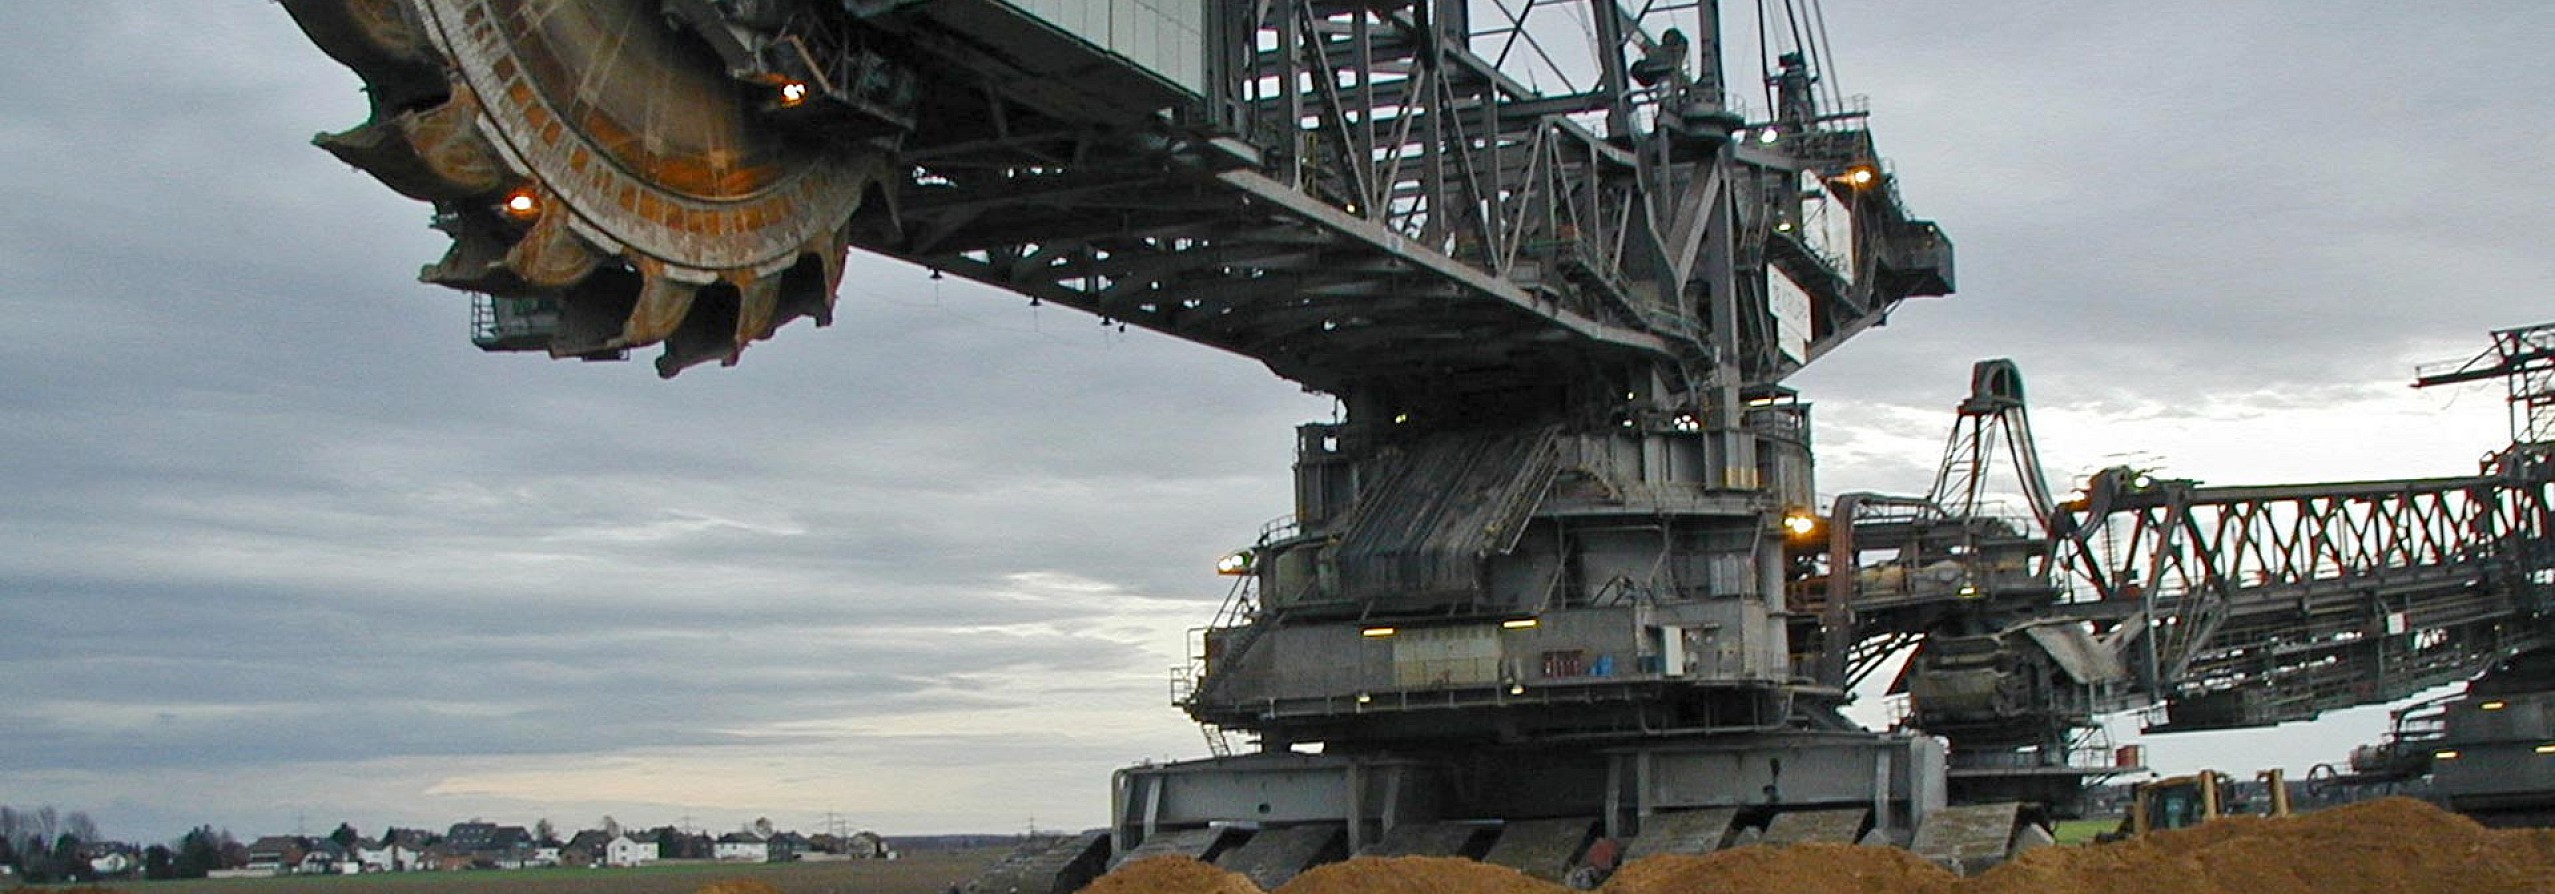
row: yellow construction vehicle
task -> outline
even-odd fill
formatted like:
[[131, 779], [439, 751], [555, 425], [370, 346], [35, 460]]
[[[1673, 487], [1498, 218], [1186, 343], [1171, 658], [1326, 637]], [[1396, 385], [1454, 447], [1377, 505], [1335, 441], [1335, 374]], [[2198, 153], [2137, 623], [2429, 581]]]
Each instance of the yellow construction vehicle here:
[[[2124, 820], [2124, 833], [2130, 836], [2143, 835], [2153, 831], [2189, 827], [2232, 813], [2253, 812], [2239, 808], [2233, 796], [2233, 783], [2230, 775], [2209, 769], [2188, 775], [2164, 778], [2137, 784], [2131, 810]], [[2275, 768], [2259, 772], [2255, 779], [2263, 784], [2267, 801], [2263, 813], [2270, 816], [2287, 816], [2291, 813], [2283, 769]]]

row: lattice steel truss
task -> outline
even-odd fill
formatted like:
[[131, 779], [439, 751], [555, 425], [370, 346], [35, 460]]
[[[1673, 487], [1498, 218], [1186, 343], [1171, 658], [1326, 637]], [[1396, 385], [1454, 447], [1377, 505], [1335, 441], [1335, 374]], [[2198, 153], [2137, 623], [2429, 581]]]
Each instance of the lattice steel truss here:
[[[1122, 123], [1054, 119], [1029, 91], [956, 91], [925, 86], [924, 122], [899, 156], [913, 165], [892, 207], [872, 206], [855, 219], [853, 244], [1075, 309], [1259, 358], [1280, 374], [1333, 393], [1369, 382], [1406, 394], [1505, 388], [1612, 361], [1667, 365], [1670, 389], [1694, 394], [1772, 381], [1880, 319], [1901, 298], [1950, 290], [1950, 248], [1937, 229], [1906, 215], [1858, 114], [1809, 104], [1766, 120], [1746, 121], [1722, 95], [1715, 13], [1695, 3], [1533, 0], [1353, 3], [1265, 0], [1213, 5], [1206, 93], [1159, 116]], [[917, 49], [968, 59], [929, 25], [928, 4], [907, 27]], [[1797, 289], [1809, 304], [1789, 342], [1770, 300]], [[1808, 216], [1828, 205], [1838, 209], [1832, 235], [1813, 234]]]
[[2481, 477], [2208, 489], [2186, 480], [2152, 480], [2124, 468], [2098, 474], [2083, 499], [2062, 505], [2058, 523], [2060, 561], [2088, 602], [2086, 616], [2119, 616], [2130, 629], [2147, 629], [2134, 663], [2146, 689], [2169, 704], [2167, 728], [2218, 728], [2304, 719], [2326, 710], [2390, 700], [2470, 676], [2495, 659], [2548, 641], [2550, 531], [2555, 531], [2555, 501], [2545, 463], [2509, 462]]
[[2515, 445], [2545, 445], [2555, 441], [2555, 323], [2494, 331], [2492, 347], [2470, 360], [2421, 369], [2415, 388], [2480, 381], [2493, 378], [2506, 378], [2512, 438]]

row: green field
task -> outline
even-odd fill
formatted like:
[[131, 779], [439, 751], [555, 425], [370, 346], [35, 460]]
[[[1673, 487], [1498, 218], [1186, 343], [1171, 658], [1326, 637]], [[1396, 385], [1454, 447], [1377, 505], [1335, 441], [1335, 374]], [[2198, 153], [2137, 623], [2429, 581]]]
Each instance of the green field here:
[[1007, 848], [915, 852], [900, 860], [811, 863], [660, 865], [640, 868], [391, 873], [349, 876], [324, 876], [105, 883], [104, 888], [141, 894], [462, 894], [466, 892], [502, 892], [506, 894], [687, 894], [714, 882], [740, 878], [768, 883], [786, 894], [942, 894], [1008, 852]]
[[2053, 830], [2053, 836], [2059, 844], [2079, 844], [2092, 842], [2097, 835], [2115, 830], [2121, 821], [2118, 817], [2105, 817], [2059, 821]]

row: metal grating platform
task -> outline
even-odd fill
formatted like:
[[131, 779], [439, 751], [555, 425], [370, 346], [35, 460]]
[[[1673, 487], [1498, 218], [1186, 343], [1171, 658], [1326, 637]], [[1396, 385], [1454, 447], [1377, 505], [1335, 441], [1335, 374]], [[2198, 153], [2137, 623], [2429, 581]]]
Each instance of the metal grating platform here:
[[1150, 836], [1136, 847], [1117, 857], [1110, 865], [1112, 869], [1130, 862], [1152, 857], [1177, 855], [1194, 859], [1211, 861], [1216, 852], [1226, 844], [1227, 837], [1238, 830], [1227, 827], [1207, 827], [1163, 832]]
[[1564, 881], [1573, 861], [1590, 839], [1596, 826], [1596, 819], [1583, 817], [1510, 822], [1502, 828], [1498, 839], [1481, 859], [1485, 862], [1512, 867], [1532, 876], [1555, 882]]
[[1100, 872], [1106, 861], [1109, 836], [1104, 832], [1089, 832], [1079, 835], [1032, 844], [1001, 860], [964, 886], [965, 894], [1060, 894], [1081, 888]]
[[1659, 854], [1705, 854], [1721, 849], [1729, 836], [1731, 826], [1738, 812], [1735, 808], [1711, 808], [1707, 809], [1658, 813], [1642, 819], [1640, 833], [1626, 843], [1624, 858], [1627, 862]]
[[1399, 856], [1477, 856], [1476, 843], [1492, 830], [1480, 824], [1452, 822], [1407, 823], [1390, 828], [1378, 841], [1362, 850], [1358, 856], [1394, 857]]
[[1798, 811], [1777, 814], [1768, 824], [1760, 843], [1770, 845], [1783, 845], [1820, 842], [1853, 844], [1857, 842], [1863, 833], [1869, 809], [1857, 808]]
[[1948, 807], [1933, 812], [1920, 823], [1910, 847], [1919, 855], [1966, 875], [2003, 861], [2012, 852], [2022, 804], [2002, 803]]
[[1218, 857], [1215, 862], [1220, 868], [1246, 875], [1263, 890], [1273, 891], [1311, 866], [1345, 857], [1345, 828], [1343, 824], [1324, 823], [1259, 831], [1247, 841]]

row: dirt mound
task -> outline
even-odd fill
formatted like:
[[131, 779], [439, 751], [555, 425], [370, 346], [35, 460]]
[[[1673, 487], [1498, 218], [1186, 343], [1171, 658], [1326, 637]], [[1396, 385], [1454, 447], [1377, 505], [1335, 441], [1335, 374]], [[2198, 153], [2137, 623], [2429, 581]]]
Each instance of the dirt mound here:
[[1275, 894], [1562, 894], [1568, 890], [1508, 867], [1449, 857], [1363, 857], [1311, 869], [1279, 888]]
[[1661, 855], [1639, 860], [1623, 868], [1601, 888], [1607, 894], [1759, 894], [1948, 894], [1960, 880], [1950, 872], [1901, 849], [1815, 843], [1781, 847], [1749, 846], [1701, 856]]
[[783, 894], [779, 888], [767, 882], [749, 879], [731, 879], [712, 882], [695, 890], [694, 894]]
[[1083, 894], [1264, 894], [1261, 889], [1244, 876], [1190, 858], [1178, 856], [1161, 856], [1134, 861], [1111, 871], [1083, 890]]
[[[1975, 878], [1962, 879], [1902, 849], [1830, 844], [1740, 848], [1702, 856], [1662, 855], [1630, 863], [1603, 886], [1603, 894], [2147, 894], [2555, 894], [2555, 830], [2491, 830], [2422, 802], [2392, 797], [2292, 818], [2234, 817], [2115, 844], [2043, 847]], [[1568, 889], [1502, 867], [1449, 857], [1362, 858], [1312, 869], [1277, 890], [1276, 894], [1569, 894]], [[1131, 863], [1085, 889], [1088, 894], [1263, 894], [1244, 877], [1188, 858], [1165, 857]]]
[[1960, 894], [2136, 894], [2170, 890], [2179, 894], [2423, 894], [2485, 894], [2489, 892], [2555, 892], [2555, 832], [2544, 830], [2494, 831], [2416, 800], [2389, 798], [2286, 819], [2235, 817], [2110, 845], [2042, 848], [1962, 884]]

